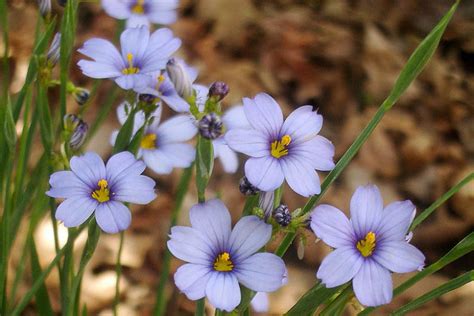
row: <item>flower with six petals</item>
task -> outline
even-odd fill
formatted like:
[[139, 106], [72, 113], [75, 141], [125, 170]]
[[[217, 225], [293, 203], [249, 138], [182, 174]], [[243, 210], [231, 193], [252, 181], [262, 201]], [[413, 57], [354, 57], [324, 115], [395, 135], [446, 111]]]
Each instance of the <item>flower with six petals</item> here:
[[350, 205], [351, 220], [350, 220], [338, 209], [329, 205], [318, 205], [311, 214], [311, 227], [317, 236], [335, 250], [325, 258], [318, 269], [317, 276], [328, 288], [339, 286], [351, 280], [354, 292], [360, 303], [367, 306], [376, 306], [389, 303], [392, 298], [393, 286], [390, 272], [404, 273], [421, 270], [424, 265], [425, 256], [416, 248], [406, 241], [407, 232], [415, 214], [415, 206], [409, 201], [399, 201], [391, 203], [384, 208], [381, 194], [375, 185], [359, 186], [351, 198]]
[[45, 193], [51, 197], [65, 199], [58, 207], [55, 215], [57, 220], [62, 221], [67, 228], [82, 225], [94, 212], [97, 223], [102, 230], [108, 233], [115, 233], [127, 229], [131, 222], [131, 212], [123, 203], [147, 204], [156, 198], [154, 180], [141, 174], [145, 168], [145, 164], [137, 159], [129, 152], [121, 152], [112, 156], [105, 165], [100, 156], [93, 152], [89, 152], [82, 156], [73, 156], [70, 161], [70, 171], [59, 171], [52, 174], [49, 181], [51, 189]]
[[226, 206], [219, 200], [215, 199], [193, 206], [190, 211], [190, 219], [192, 227], [176, 226], [172, 228], [168, 248], [175, 257], [187, 262], [178, 269], [174, 277], [176, 286], [191, 300], [197, 300], [206, 296], [212, 305], [222, 310], [231, 311], [238, 306], [241, 300], [241, 295], [239, 283], [248, 288], [255, 291], [272, 292], [281, 287], [286, 281], [287, 270], [282, 259], [274, 254], [262, 252], [257, 252], [270, 240], [272, 230], [271, 226], [255, 216], [243, 216], [231, 230], [231, 218]]
[[263, 191], [271, 191], [277, 189], [285, 179], [291, 188], [297, 193], [303, 196], [308, 196], [320, 193], [320, 180], [315, 170], [328, 171], [334, 168], [333, 158], [334, 154], [334, 147], [330, 141], [318, 134], [322, 126], [323, 118], [308, 105], [300, 107], [291, 113], [285, 121], [283, 121], [283, 114], [277, 102], [269, 94], [259, 93], [254, 99], [244, 98], [243, 100], [245, 115], [252, 128], [248, 129], [233, 129], [226, 133], [225, 138], [227, 143], [233, 150], [244, 153], [250, 157], [245, 164], [245, 175], [252, 184]]

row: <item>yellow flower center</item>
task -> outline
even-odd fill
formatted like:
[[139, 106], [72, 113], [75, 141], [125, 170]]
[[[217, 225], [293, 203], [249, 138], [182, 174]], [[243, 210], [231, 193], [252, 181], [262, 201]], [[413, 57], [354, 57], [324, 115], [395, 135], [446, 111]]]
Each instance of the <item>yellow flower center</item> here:
[[367, 233], [367, 234], [364, 239], [358, 241], [356, 246], [360, 253], [365, 257], [372, 255], [376, 245], [376, 237], [375, 233], [371, 232]]
[[284, 156], [288, 155], [288, 146], [291, 142], [291, 137], [288, 135], [284, 135], [279, 141], [277, 140], [271, 143], [271, 155], [276, 158], [280, 158]]
[[107, 180], [103, 179], [102, 179], [98, 181], [98, 185], [99, 189], [95, 190], [92, 194], [92, 197], [101, 203], [106, 202], [110, 200], [109, 193], [110, 195], [110, 192], [108, 188], [108, 184]]
[[132, 7], [131, 11], [136, 14], [144, 14], [144, 0], [137, 0], [136, 4]]
[[224, 253], [219, 254], [216, 259], [214, 263], [214, 268], [216, 271], [223, 272], [228, 272], [233, 270], [234, 266], [230, 258], [230, 254], [226, 252], [222, 252]]
[[150, 134], [146, 134], [142, 139], [140, 145], [141, 148], [146, 149], [155, 149], [156, 147], [156, 141], [157, 137], [156, 134], [152, 133], [148, 133]]
[[122, 72], [125, 75], [135, 74], [139, 73], [139, 69], [138, 67], [134, 67], [133, 62], [133, 55], [132, 53], [128, 53], [127, 55], [128, 67], [123, 69]]

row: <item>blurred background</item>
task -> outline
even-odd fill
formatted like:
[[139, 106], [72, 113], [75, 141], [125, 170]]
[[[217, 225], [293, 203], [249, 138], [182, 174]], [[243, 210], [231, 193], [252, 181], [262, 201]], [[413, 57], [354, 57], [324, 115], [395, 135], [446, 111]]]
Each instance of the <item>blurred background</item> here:
[[[170, 27], [184, 42], [178, 54], [201, 72], [197, 82], [208, 85], [218, 80], [227, 82], [232, 90], [223, 103], [226, 107], [240, 103], [242, 97], [265, 91], [274, 96], [287, 114], [300, 105], [311, 104], [325, 117], [322, 133], [335, 144], [337, 161], [367, 123], [390, 90], [400, 70], [413, 50], [454, 1], [322, 0], [181, 0], [179, 20]], [[386, 204], [395, 200], [411, 199], [420, 212], [474, 169], [474, 1], [463, 1], [447, 29], [439, 48], [425, 70], [397, 104], [384, 118], [360, 152], [324, 197], [323, 201], [334, 205], [347, 212], [350, 196], [358, 185], [374, 183], [381, 189]], [[158, 198], [148, 206], [134, 208], [132, 226], [126, 231], [122, 267], [120, 315], [149, 315], [152, 309], [169, 222], [169, 215], [180, 170], [169, 176], [161, 176], [148, 172], [157, 182]], [[474, 228], [474, 183], [470, 183], [440, 208], [416, 230], [412, 242], [426, 254], [426, 264], [433, 263]], [[115, 286], [114, 264], [120, 236], [103, 234], [83, 282], [82, 297], [92, 315], [110, 315]], [[296, 243], [285, 257], [289, 271], [289, 284], [270, 296], [270, 315], [282, 315], [316, 282], [315, 272], [322, 259], [330, 250], [308, 232], [303, 260], [298, 260]], [[36, 1], [7, 0], [9, 7], [12, 94], [18, 92], [23, 83], [32, 48], [37, 14]], [[75, 47], [92, 37], [114, 38], [118, 22], [101, 11], [100, 3], [81, 3]], [[474, 315], [474, 284], [471, 283], [423, 307], [411, 315]], [[382, 315], [473, 267], [474, 257], [471, 253], [413, 287], [380, 311]], [[245, 200], [238, 190], [238, 182], [243, 173], [242, 168], [234, 175], [225, 174], [217, 161], [207, 196], [220, 195], [237, 220]], [[99, 152], [104, 158], [111, 154], [110, 133], [119, 126], [114, 110], [121, 101], [119, 96], [106, 120], [86, 148]], [[36, 240], [41, 262], [46, 265], [54, 256], [51, 222], [45, 219], [36, 233]], [[167, 292], [169, 299], [167, 315], [191, 315], [195, 305], [175, 289], [171, 274]], [[113, 82], [103, 82], [84, 118], [92, 122], [113, 87]], [[70, 78], [77, 85], [91, 89], [94, 82], [81, 74], [76, 64], [82, 55], [74, 53]], [[188, 224], [188, 210], [198, 200], [192, 184], [179, 220], [180, 224]], [[53, 305], [59, 309], [58, 275], [52, 273], [47, 282]], [[282, 199], [292, 210], [303, 205], [306, 200], [287, 189]], [[57, 107], [58, 91], [52, 90], [50, 96], [51, 107]], [[68, 112], [76, 113], [79, 106], [71, 99], [68, 106]], [[12, 250], [11, 271], [21, 261]], [[76, 242], [78, 256], [85, 240], [84, 236]], [[19, 295], [27, 290], [31, 280], [24, 280]], [[358, 310], [350, 305], [345, 313], [352, 316]], [[411, 275], [395, 276], [396, 285]], [[61, 225], [60, 233], [64, 243], [68, 235]], [[62, 15], [62, 9], [54, 2], [54, 12]], [[175, 259], [172, 264], [172, 273], [181, 263]], [[25, 315], [35, 315], [33, 304]], [[16, 245], [20, 249], [22, 242], [20, 237]], [[277, 245], [278, 237], [270, 247]]]

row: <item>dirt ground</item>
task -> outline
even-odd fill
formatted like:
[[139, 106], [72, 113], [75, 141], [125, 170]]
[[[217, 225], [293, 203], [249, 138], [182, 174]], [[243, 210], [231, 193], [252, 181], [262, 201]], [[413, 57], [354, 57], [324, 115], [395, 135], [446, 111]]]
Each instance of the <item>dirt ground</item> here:
[[[453, 1], [437, 0], [433, 1], [413, 0], [400, 1], [348, 0], [325, 1], [309, 0], [182, 0], [179, 21], [170, 26], [183, 41], [179, 55], [200, 70], [199, 83], [208, 84], [218, 80], [227, 82], [232, 90], [223, 105], [230, 106], [239, 103], [242, 97], [265, 91], [274, 96], [287, 114], [299, 105], [312, 104], [324, 117], [323, 134], [336, 145], [336, 161], [346, 150], [388, 94], [400, 70], [413, 50], [451, 5]], [[350, 197], [357, 186], [371, 182], [379, 185], [386, 203], [396, 200], [411, 199], [420, 212], [474, 169], [474, 1], [463, 1], [447, 29], [439, 48], [424, 72], [383, 120], [360, 152], [322, 200], [347, 211]], [[122, 278], [121, 315], [150, 315], [153, 306], [174, 191], [180, 171], [176, 171], [170, 176], [161, 176], [148, 172], [157, 182], [159, 196], [151, 205], [134, 208], [132, 226], [126, 233], [123, 257], [124, 272]], [[412, 242], [425, 253], [429, 266], [474, 228], [474, 182], [465, 187], [416, 230]], [[119, 241], [118, 235], [103, 235], [83, 282], [83, 300], [91, 314], [110, 315], [115, 283], [114, 263]], [[289, 284], [271, 296], [270, 315], [280, 315], [289, 309], [300, 296], [316, 282], [315, 272], [322, 259], [330, 250], [309, 234], [303, 261], [297, 258], [295, 246], [285, 257], [289, 270]], [[31, 50], [36, 19], [36, 6], [27, 0], [7, 0], [10, 7], [11, 51], [13, 70], [12, 92], [18, 91], [22, 84]], [[80, 7], [76, 48], [92, 36], [113, 39], [117, 22], [102, 11], [99, 4], [83, 3]], [[421, 308], [411, 315], [473, 315], [474, 284], [471, 283]], [[383, 315], [451, 278], [473, 268], [474, 257], [471, 253], [410, 289], [380, 311]], [[237, 220], [245, 199], [238, 190], [238, 180], [243, 174], [242, 167], [235, 175], [226, 175], [217, 161], [208, 196], [220, 194]], [[119, 125], [114, 110], [88, 146], [106, 157], [111, 151], [108, 141], [109, 133]], [[194, 305], [173, 287], [171, 275], [167, 293], [170, 301], [167, 315], [191, 315]], [[54, 254], [49, 221], [45, 220], [36, 234], [41, 261], [46, 264]], [[84, 119], [92, 121], [113, 84], [104, 82]], [[81, 74], [75, 63], [82, 57], [75, 52], [71, 74], [74, 83], [90, 88], [93, 82]], [[282, 200], [293, 209], [302, 206], [306, 200], [287, 189]], [[53, 274], [47, 281], [55, 308], [59, 308], [58, 276]], [[188, 224], [187, 211], [198, 199], [192, 185], [179, 221]], [[77, 112], [77, 105], [71, 100], [68, 111]], [[357, 309], [350, 305], [345, 314], [354, 315]], [[396, 284], [411, 275], [395, 276]], [[53, 90], [50, 96], [52, 105], [57, 95]], [[176, 259], [171, 266], [174, 271], [180, 264]], [[55, 6], [55, 13], [62, 14], [61, 8]], [[27, 282], [21, 286], [23, 291], [29, 287]], [[35, 315], [32, 307], [26, 315]], [[77, 244], [84, 245], [85, 235]]]

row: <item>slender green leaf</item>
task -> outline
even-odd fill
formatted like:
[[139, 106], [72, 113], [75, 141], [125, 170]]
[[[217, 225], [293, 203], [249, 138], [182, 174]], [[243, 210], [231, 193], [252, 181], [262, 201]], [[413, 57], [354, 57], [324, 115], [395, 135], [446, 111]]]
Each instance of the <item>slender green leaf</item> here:
[[352, 287], [348, 286], [332, 301], [321, 311], [320, 316], [337, 316], [341, 314], [344, 310], [346, 306], [348, 301], [350, 300], [353, 295]]
[[[36, 305], [37, 311], [39, 316], [45, 316], [54, 315], [51, 305], [49, 297], [44, 281], [39, 287], [35, 295], [36, 299]], [[32, 275], [34, 280], [38, 278], [42, 272], [39, 261], [35, 243], [34, 238], [31, 238], [30, 248], [30, 252]]]
[[346, 287], [348, 285], [343, 285], [338, 287], [332, 288], [326, 288], [322, 283], [318, 283], [302, 296], [298, 301], [285, 315], [290, 316], [295, 316], [312, 314], [319, 306], [332, 297], [337, 293]]
[[460, 276], [449, 281], [438, 287], [415, 299], [393, 312], [391, 315], [395, 316], [399, 316], [404, 315], [409, 312], [419, 307], [428, 302], [441, 296], [462, 286], [473, 281], [474, 279], [474, 270], [472, 270]]
[[205, 316], [205, 298], [201, 298], [203, 299], [199, 299], [196, 303], [196, 309], [194, 315], [197, 316]]
[[[166, 310], [166, 306], [165, 289], [168, 279], [170, 268], [171, 257], [171, 253], [166, 246], [162, 262], [162, 270], [161, 270], [159, 283], [157, 288], [156, 301], [154, 310], [153, 315], [158, 316], [163, 315]], [[172, 227], [176, 225], [181, 208], [189, 186], [190, 181], [192, 177], [193, 169], [194, 165], [192, 165], [185, 169], [182, 174], [178, 185], [177, 190], [175, 197], [175, 202], [174, 207], [171, 214], [170, 227]]]
[[119, 132], [116, 139], [113, 152], [116, 153], [126, 150], [130, 143], [132, 136], [134, 128], [134, 119], [136, 111], [135, 107], [128, 116], [127, 119], [119, 131]]
[[12, 112], [10, 99], [8, 97], [5, 109], [3, 125], [3, 130], [5, 139], [10, 148], [13, 150], [16, 144], [17, 139], [16, 134], [16, 128]]
[[246, 216], [251, 214], [254, 207], [258, 206], [259, 198], [259, 194], [255, 194], [255, 195], [248, 196], [246, 199], [246, 201], [243, 209], [242, 216]]
[[15, 122], [18, 120], [24, 101], [27, 92], [37, 75], [38, 71], [38, 67], [37, 60], [38, 56], [44, 53], [53, 34], [56, 22], [54, 18], [49, 24], [46, 30], [36, 42], [35, 47], [33, 51], [33, 55], [28, 66], [25, 82], [20, 91], [16, 100], [13, 112], [13, 115]]
[[61, 23], [61, 33], [60, 54], [60, 58], [59, 62], [60, 66], [60, 119], [66, 114], [66, 108], [67, 88], [69, 67], [71, 59], [76, 27], [76, 17], [78, 4], [78, 0], [67, 0], [66, 5]]
[[101, 231], [96, 222], [95, 218], [89, 219], [88, 228], [88, 237], [84, 248], [82, 254], [77, 274], [74, 276], [71, 287], [71, 294], [68, 303], [69, 303], [66, 314], [71, 316], [75, 314], [75, 306], [78, 298], [77, 296], [80, 291], [80, 286], [82, 279], [83, 274], [87, 265], [91, 258], [97, 246], [100, 236]]
[[53, 124], [47, 96], [47, 89], [40, 83], [38, 83], [38, 99], [37, 103], [40, 122], [40, 132], [43, 145], [46, 152], [49, 153], [52, 151], [53, 141], [54, 141], [53, 128]]
[[214, 157], [212, 141], [204, 138], [199, 135], [198, 138], [196, 152], [196, 180], [198, 195], [199, 202], [203, 202], [205, 199], [205, 190], [209, 181], [213, 168], [214, 161]]

